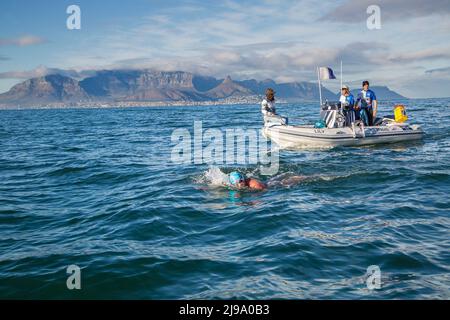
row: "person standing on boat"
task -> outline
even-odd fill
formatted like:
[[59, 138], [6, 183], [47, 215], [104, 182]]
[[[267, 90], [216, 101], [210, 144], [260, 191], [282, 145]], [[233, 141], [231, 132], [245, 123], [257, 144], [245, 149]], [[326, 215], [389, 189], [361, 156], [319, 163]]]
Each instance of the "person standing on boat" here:
[[275, 91], [271, 88], [267, 88], [265, 94], [266, 94], [266, 98], [262, 100], [261, 107], [261, 112], [262, 112], [264, 116], [272, 116], [276, 115], [275, 102]]
[[358, 96], [356, 104], [359, 111], [360, 118], [363, 120], [365, 125], [373, 126], [377, 111], [377, 101], [375, 93], [369, 89], [369, 83], [366, 79], [362, 84], [362, 89]]
[[345, 124], [346, 126], [350, 126], [355, 122], [355, 118], [354, 105], [355, 104], [354, 97], [350, 92], [350, 90], [348, 86], [347, 85], [343, 85], [341, 89], [340, 103], [343, 108], [343, 110], [345, 117]]

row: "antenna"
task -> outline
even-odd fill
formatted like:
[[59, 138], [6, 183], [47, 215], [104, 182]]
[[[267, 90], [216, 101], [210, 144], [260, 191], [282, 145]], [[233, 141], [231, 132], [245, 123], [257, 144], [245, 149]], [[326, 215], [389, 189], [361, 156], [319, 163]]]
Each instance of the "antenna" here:
[[318, 81], [319, 90], [320, 102], [320, 108], [322, 105], [322, 94], [321, 87], [320, 74], [319, 67], [317, 67]]

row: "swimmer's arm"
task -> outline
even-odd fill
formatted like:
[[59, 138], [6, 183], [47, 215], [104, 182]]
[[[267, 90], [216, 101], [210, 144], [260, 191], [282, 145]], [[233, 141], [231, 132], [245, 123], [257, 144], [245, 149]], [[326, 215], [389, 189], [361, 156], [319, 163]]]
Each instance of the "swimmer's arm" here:
[[267, 188], [267, 185], [264, 183], [256, 179], [250, 179], [248, 185], [249, 188], [256, 190], [263, 190]]

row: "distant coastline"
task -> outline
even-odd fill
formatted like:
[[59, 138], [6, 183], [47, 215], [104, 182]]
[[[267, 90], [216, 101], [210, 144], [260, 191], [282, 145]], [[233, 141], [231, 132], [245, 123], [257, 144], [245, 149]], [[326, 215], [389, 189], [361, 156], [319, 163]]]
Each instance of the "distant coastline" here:
[[[222, 105], [233, 104], [252, 104], [260, 102], [267, 88], [273, 88], [276, 92], [276, 98], [279, 103], [303, 101], [319, 101], [319, 95], [318, 84], [313, 82], [290, 82], [278, 83], [270, 79], [259, 81], [254, 79], [244, 80], [234, 80], [228, 76], [224, 79], [219, 79], [209, 76], [203, 76], [181, 71], [154, 71], [146, 69], [142, 70], [105, 70], [96, 72], [95, 75], [80, 80], [59, 74], [53, 74], [29, 79], [13, 86], [8, 92], [0, 94], [0, 108], [51, 108], [84, 107], [88, 105], [95, 107], [114, 107], [118, 105], [125, 107], [156, 106]], [[406, 99], [405, 97], [391, 90], [385, 86], [373, 86], [372, 88], [381, 99]], [[322, 87], [322, 99], [337, 100], [338, 93]]]
[[[66, 103], [53, 103], [32, 105], [28, 104], [22, 105], [18, 104], [14, 105], [10, 104], [0, 104], [0, 109], [53, 109], [76, 108], [115, 108], [122, 107], [120, 108], [143, 107], [163, 107], [186, 106], [192, 106], [237, 105], [258, 104], [262, 101], [262, 96], [260, 97], [251, 97], [229, 98], [220, 100], [208, 101], [121, 101], [109, 102], [85, 101]], [[289, 103], [288, 101], [279, 99], [277, 102], [281, 104], [284, 103]]]
[[[208, 106], [249, 105], [254, 105], [259, 106], [263, 96], [253, 99], [226, 99], [219, 101], [168, 101], [143, 101], [111, 102], [106, 103], [94, 102], [82, 102], [65, 104], [63, 103], [55, 103], [43, 105], [0, 105], [0, 111], [4, 110], [51, 109], [93, 109], [126, 108], [164, 107], [185, 107]], [[424, 100], [449, 99], [449, 98], [405, 98], [403, 99], [385, 99], [381, 100], [381, 104], [385, 101], [398, 101], [403, 102], [407, 101]], [[317, 102], [317, 100], [301, 100], [289, 101], [282, 99], [277, 100], [277, 104], [295, 104]]]

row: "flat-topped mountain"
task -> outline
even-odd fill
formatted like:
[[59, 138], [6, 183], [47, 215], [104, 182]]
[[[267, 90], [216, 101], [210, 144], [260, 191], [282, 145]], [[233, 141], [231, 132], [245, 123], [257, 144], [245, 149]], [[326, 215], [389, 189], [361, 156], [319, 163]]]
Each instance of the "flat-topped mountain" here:
[[[80, 86], [91, 96], [123, 99], [128, 100], [134, 97], [153, 99], [153, 93], [155, 98], [160, 98], [164, 96], [178, 98], [184, 97], [183, 92], [195, 92], [192, 80], [194, 75], [184, 72], [159, 72], [147, 70], [140, 71], [138, 70], [115, 70], [111, 71], [99, 71], [95, 76], [86, 78], [80, 82]], [[169, 91], [166, 93], [162, 92], [165, 90]], [[177, 94], [174, 92], [181, 91]]]
[[[238, 99], [247, 97], [256, 100], [264, 96], [265, 91], [269, 86], [275, 90], [277, 99], [288, 101], [315, 100], [319, 99], [318, 87], [316, 83], [300, 82], [278, 83], [270, 79], [259, 81], [254, 79], [237, 81], [228, 76], [224, 79], [203, 76], [181, 71], [155, 71], [154, 70], [107, 70], [99, 71], [94, 75], [79, 81], [63, 75], [56, 74], [27, 80], [14, 86], [7, 92], [0, 95], [0, 105], [7, 106], [19, 105], [24, 106], [37, 106], [51, 104], [65, 104], [89, 102], [94, 103], [147, 102], [196, 102], [219, 101], [232, 98]], [[405, 98], [384, 87], [373, 87], [377, 95], [385, 99], [394, 97]], [[322, 91], [324, 99], [336, 100], [338, 96], [324, 87]], [[390, 97], [384, 97], [387, 93]]]

